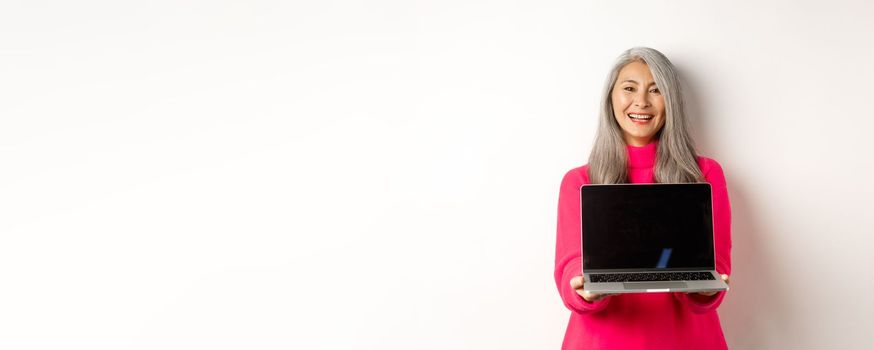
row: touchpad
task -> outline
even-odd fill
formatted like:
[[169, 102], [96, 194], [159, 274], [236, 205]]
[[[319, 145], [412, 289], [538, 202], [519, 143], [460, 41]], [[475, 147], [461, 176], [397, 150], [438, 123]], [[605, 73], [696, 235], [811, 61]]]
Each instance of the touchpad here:
[[624, 282], [625, 289], [665, 289], [686, 288], [687, 286], [686, 282], [672, 281], [667, 281], [663, 282]]

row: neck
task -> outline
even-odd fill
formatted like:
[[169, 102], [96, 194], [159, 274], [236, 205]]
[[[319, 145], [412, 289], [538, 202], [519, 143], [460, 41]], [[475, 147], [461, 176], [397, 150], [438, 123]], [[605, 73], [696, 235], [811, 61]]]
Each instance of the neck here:
[[628, 137], [626, 134], [625, 141], [626, 145], [637, 147], [642, 147], [647, 145], [654, 141], [653, 138], [642, 138]]

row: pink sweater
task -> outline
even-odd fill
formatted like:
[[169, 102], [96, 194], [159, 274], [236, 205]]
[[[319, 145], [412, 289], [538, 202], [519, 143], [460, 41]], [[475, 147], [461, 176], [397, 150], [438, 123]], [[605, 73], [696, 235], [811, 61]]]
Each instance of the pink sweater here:
[[[566, 307], [572, 311], [564, 339], [562, 349], [723, 349], [727, 347], [716, 310], [724, 298], [725, 292], [720, 292], [711, 297], [695, 294], [675, 293], [621, 294], [607, 297], [593, 303], [587, 302], [570, 287], [570, 279], [581, 274], [580, 186], [589, 182], [588, 165], [570, 170], [562, 180], [559, 197], [555, 270], [554, 277], [561, 297]], [[722, 274], [730, 274], [731, 222], [730, 206], [723, 171], [715, 160], [698, 156], [698, 164], [706, 179], [712, 186], [716, 264], [717, 271]], [[653, 183], [653, 169], [658, 141], [642, 147], [627, 146], [629, 158], [629, 179], [631, 183]]]

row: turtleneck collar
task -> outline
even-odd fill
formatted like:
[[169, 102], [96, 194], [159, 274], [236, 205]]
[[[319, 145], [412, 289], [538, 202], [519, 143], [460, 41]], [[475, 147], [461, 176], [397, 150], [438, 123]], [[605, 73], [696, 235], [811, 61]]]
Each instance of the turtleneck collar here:
[[658, 140], [653, 140], [652, 142], [640, 147], [630, 145], [626, 145], [628, 153], [628, 166], [631, 168], [652, 168], [655, 163]]

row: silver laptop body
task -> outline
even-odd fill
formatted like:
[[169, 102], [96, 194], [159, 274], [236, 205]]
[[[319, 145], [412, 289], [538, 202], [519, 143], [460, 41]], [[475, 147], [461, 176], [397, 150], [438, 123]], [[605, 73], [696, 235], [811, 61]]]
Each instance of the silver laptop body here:
[[584, 290], [594, 293], [698, 292], [729, 290], [715, 269], [712, 198], [710, 183], [688, 183], [683, 184], [636, 184], [586, 185], [581, 186], [582, 267], [585, 280]]

